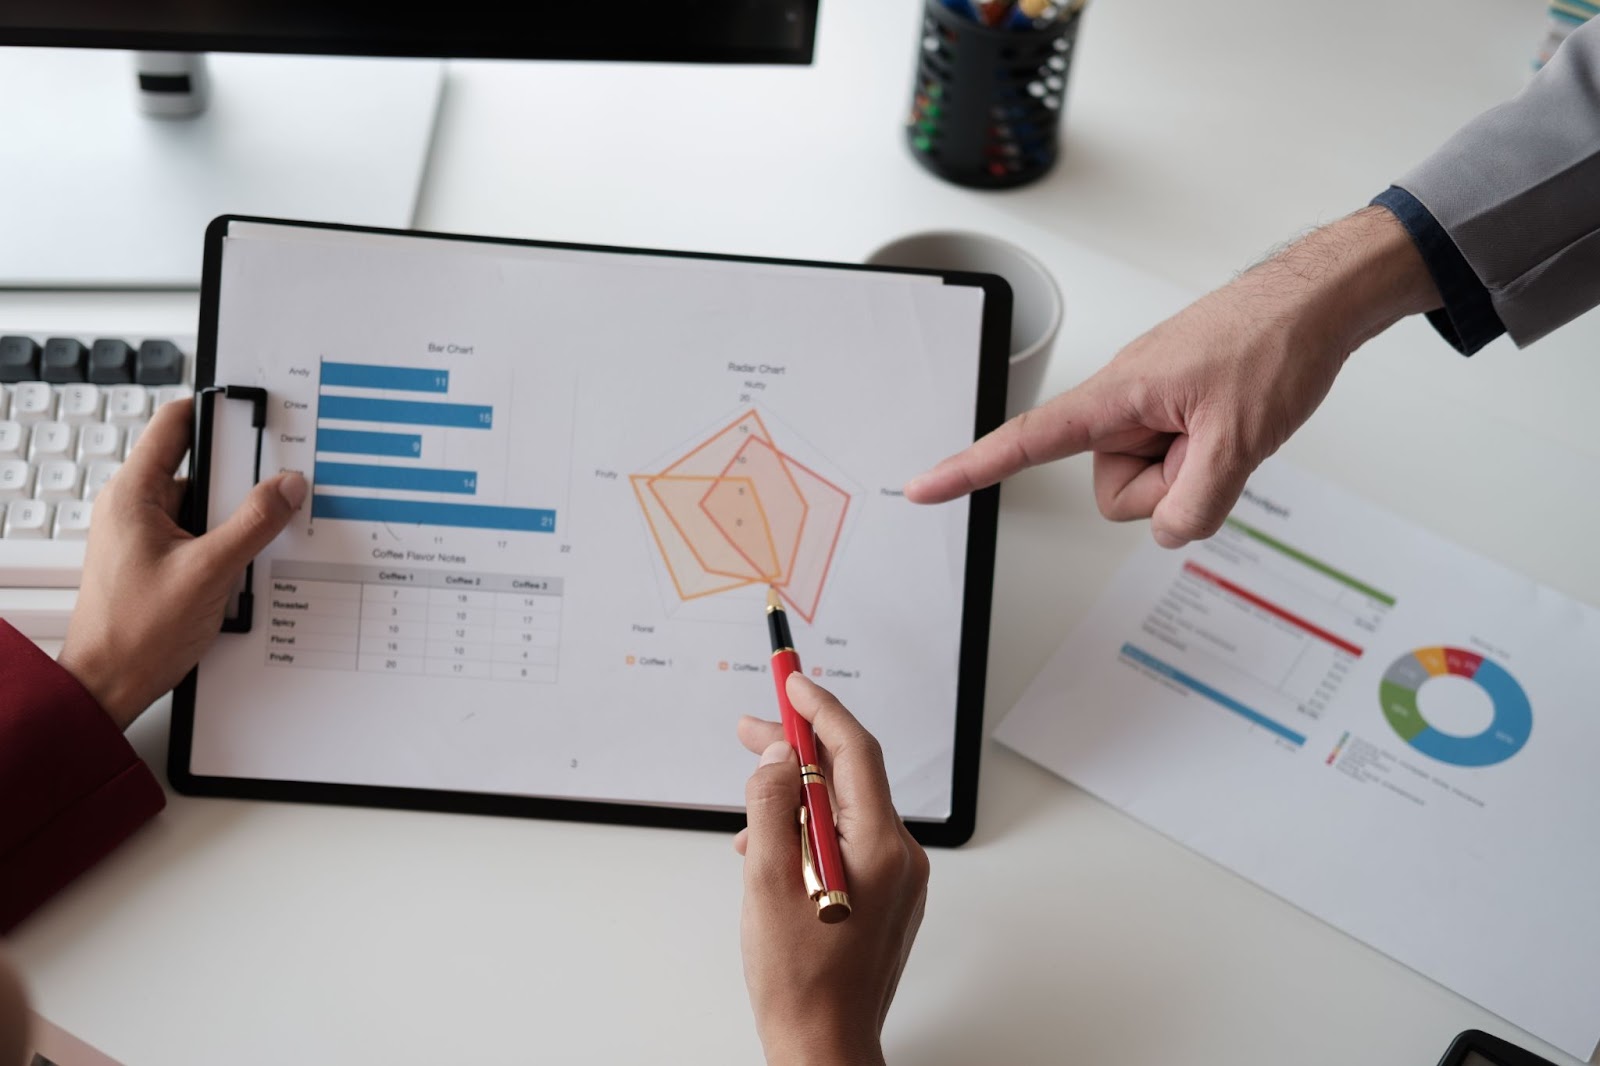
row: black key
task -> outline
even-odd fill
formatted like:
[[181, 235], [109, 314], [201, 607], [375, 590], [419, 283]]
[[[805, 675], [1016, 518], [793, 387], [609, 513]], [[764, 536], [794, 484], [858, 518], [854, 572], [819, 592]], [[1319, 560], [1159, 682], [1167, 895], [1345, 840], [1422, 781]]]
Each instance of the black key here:
[[14, 382], [38, 380], [38, 364], [39, 346], [32, 338], [24, 336], [2, 336], [0, 340], [0, 382]]
[[183, 355], [174, 343], [163, 340], [147, 340], [140, 345], [137, 356], [135, 377], [138, 384], [149, 386], [174, 385], [183, 383]]
[[88, 382], [103, 385], [132, 384], [134, 376], [134, 352], [125, 341], [114, 339], [102, 339], [94, 342], [89, 354], [88, 367]]
[[49, 338], [44, 345], [41, 362], [41, 377], [43, 381], [53, 383], [82, 382], [86, 380], [87, 350], [79, 340], [68, 338]]

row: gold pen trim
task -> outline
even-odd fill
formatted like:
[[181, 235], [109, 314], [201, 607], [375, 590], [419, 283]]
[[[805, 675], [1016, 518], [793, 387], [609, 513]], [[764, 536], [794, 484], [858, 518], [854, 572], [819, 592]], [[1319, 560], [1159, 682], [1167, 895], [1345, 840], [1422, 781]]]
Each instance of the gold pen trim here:
[[844, 921], [853, 913], [847, 892], [827, 890], [816, 868], [809, 841], [809, 828], [806, 808], [802, 806], [799, 811], [802, 875], [808, 898], [816, 905], [818, 919], [827, 925]]
[[799, 810], [802, 876], [808, 898], [814, 901], [827, 892], [816, 868], [809, 842], [809, 828], [806, 808], [802, 806]]

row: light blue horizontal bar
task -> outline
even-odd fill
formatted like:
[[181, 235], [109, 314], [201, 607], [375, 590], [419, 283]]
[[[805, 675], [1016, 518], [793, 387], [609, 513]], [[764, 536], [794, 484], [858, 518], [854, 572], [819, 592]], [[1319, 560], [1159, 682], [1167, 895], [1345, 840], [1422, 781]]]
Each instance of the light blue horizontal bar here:
[[316, 442], [316, 451], [325, 452], [408, 458], [415, 458], [421, 455], [422, 439], [420, 435], [318, 428]]
[[486, 406], [329, 395], [319, 397], [319, 417], [357, 421], [486, 429], [492, 428], [492, 407]]
[[1123, 656], [1137, 663], [1155, 671], [1298, 746], [1305, 743], [1306, 737], [1240, 703], [1187, 674], [1154, 657], [1133, 645], [1125, 643], [1120, 651]]
[[449, 376], [448, 371], [436, 369], [420, 369], [367, 364], [336, 362], [322, 362], [321, 371], [321, 385], [387, 389], [412, 392], [443, 393], [448, 391]]
[[318, 494], [313, 494], [312, 518], [398, 523], [529, 532], [555, 532], [556, 514], [555, 510], [488, 506]]
[[476, 490], [476, 471], [326, 462], [317, 462], [315, 466], [315, 483], [320, 486], [340, 486], [427, 492], [474, 494]]

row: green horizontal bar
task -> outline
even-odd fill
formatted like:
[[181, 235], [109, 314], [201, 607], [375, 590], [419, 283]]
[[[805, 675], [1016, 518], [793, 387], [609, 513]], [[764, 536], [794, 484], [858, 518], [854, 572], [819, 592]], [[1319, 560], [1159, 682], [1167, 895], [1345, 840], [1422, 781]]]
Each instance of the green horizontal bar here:
[[1395, 598], [1372, 587], [1339, 570], [1286, 544], [1232, 516], [1226, 519], [1227, 525], [1290, 558], [1387, 606], [1395, 606]]

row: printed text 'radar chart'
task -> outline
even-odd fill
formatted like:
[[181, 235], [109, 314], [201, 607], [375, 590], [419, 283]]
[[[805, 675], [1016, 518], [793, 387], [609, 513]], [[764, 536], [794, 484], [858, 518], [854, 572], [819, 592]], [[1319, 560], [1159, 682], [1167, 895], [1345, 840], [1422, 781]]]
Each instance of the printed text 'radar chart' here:
[[756, 584], [775, 586], [790, 607], [809, 623], [814, 619], [850, 502], [850, 494], [781, 450], [757, 412], [748, 411], [657, 473], [631, 475], [633, 488], [679, 598], [686, 601]]

